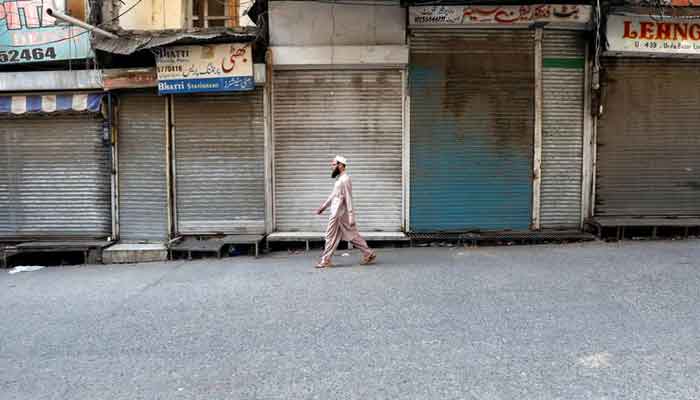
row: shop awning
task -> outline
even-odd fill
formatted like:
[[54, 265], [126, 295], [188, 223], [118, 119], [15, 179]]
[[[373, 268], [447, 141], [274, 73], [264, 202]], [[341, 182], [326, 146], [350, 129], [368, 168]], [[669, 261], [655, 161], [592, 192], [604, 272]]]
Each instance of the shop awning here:
[[99, 112], [101, 108], [101, 102], [105, 93], [73, 93], [71, 94], [41, 95], [26, 95], [0, 96], [0, 114], [13, 114], [18, 115], [28, 113], [42, 113], [74, 111], [75, 112]]
[[118, 31], [119, 38], [114, 39], [96, 36], [93, 45], [95, 49], [115, 54], [129, 55], [139, 51], [164, 46], [219, 43], [242, 42], [253, 42], [258, 36], [260, 30], [256, 27], [242, 27], [238, 28], [209, 28], [203, 32], [179, 31]]

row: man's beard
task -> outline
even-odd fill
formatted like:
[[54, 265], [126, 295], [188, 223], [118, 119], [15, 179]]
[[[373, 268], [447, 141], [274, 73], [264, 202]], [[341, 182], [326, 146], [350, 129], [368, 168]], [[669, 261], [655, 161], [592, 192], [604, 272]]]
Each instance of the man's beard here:
[[341, 174], [339, 167], [336, 167], [332, 172], [331, 177], [334, 178], [335, 178]]

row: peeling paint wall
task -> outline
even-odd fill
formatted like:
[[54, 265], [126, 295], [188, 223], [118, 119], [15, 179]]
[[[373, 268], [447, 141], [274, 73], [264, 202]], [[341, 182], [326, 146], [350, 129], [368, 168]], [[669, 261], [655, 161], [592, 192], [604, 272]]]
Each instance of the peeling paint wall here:
[[[124, 4], [119, 5], [117, 15], [122, 14], [119, 18], [119, 25], [121, 29], [130, 30], [154, 30], [181, 29], [185, 28], [185, 13], [187, 0], [142, 0], [139, 4], [139, 0], [124, 0]], [[128, 11], [131, 7], [135, 7]]]
[[[152, 30], [187, 29], [188, 8], [192, 4], [187, 0], [142, 0], [139, 4], [139, 0], [125, 0], [123, 5], [117, 0], [113, 0], [109, 6], [103, 6], [104, 15], [113, 15], [110, 19], [122, 14], [119, 18], [119, 28], [127, 30]], [[248, 17], [243, 14], [251, 7], [252, 3], [247, 1], [240, 1], [239, 14], [240, 25], [245, 26], [254, 26], [254, 24]]]
[[387, 2], [375, 5], [368, 5], [367, 3], [355, 4], [348, 2], [333, 4], [315, 1], [270, 1], [269, 5], [270, 19], [270, 37], [272, 46], [292, 46], [399, 45], [405, 45], [405, 32], [406, 10], [400, 6], [398, 0], [394, 6]]

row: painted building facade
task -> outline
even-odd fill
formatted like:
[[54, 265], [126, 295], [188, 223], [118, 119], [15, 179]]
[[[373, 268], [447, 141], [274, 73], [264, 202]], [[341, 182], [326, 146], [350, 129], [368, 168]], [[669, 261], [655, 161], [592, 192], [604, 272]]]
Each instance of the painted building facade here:
[[[272, 240], [321, 239], [325, 221], [310, 213], [330, 190], [327, 163], [336, 154], [347, 156], [354, 181], [360, 228], [371, 239], [398, 239], [414, 233], [508, 231], [580, 231], [588, 219], [632, 219], [639, 223], [698, 218], [697, 186], [698, 154], [694, 85], [700, 27], [693, 7], [677, 7], [650, 18], [640, 5], [549, 4], [427, 5], [391, 1], [359, 2], [278, 1], [254, 2], [210, 0], [89, 2], [55, 0], [31, 7], [28, 2], [3, 1], [0, 23], [9, 31], [0, 41], [0, 116], [3, 120], [0, 138], [5, 155], [0, 163], [0, 240], [7, 242], [75, 238], [158, 245], [161, 250], [174, 238], [265, 234]], [[95, 34], [49, 16], [49, 7], [112, 32], [109, 36]], [[29, 72], [40, 64], [45, 72]]]

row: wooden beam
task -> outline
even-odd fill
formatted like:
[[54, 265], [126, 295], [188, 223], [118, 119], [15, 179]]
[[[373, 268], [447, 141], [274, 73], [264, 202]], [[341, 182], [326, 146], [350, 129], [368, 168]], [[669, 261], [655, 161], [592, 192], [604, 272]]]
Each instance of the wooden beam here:
[[228, 17], [231, 17], [226, 23], [226, 27], [236, 27], [240, 26], [239, 13], [240, 13], [239, 9], [240, 3], [239, 5], [239, 0], [227, 0], [226, 12]]
[[199, 16], [201, 21], [202, 27], [207, 28], [209, 27], [209, 22], [207, 18], [209, 13], [208, 11], [209, 7], [209, 0], [200, 0], [201, 7], [201, 11]]
[[83, 0], [67, 0], [66, 5], [66, 14], [67, 14], [82, 21], [86, 21], [86, 2]]

